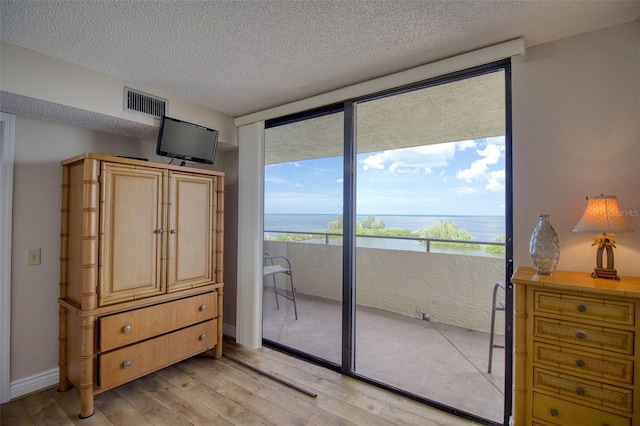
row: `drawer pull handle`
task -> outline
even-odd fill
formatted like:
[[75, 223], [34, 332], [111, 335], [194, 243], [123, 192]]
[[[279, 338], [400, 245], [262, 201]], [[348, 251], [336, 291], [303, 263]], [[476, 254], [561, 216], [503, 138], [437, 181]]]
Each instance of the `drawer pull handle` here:
[[583, 395], [585, 394], [585, 390], [583, 388], [579, 387], [577, 388], [576, 389], [576, 393], [579, 395]]
[[123, 369], [127, 369], [131, 367], [131, 361], [128, 360], [124, 362], [123, 363], [122, 365]]
[[201, 305], [199, 309], [200, 311], [205, 312], [207, 308], [207, 306], [205, 305]]
[[161, 228], [157, 230], [157, 234], [162, 235], [164, 232], [165, 231]]
[[176, 230], [175, 229], [171, 229], [170, 232], [172, 234], [176, 234]]
[[585, 339], [586, 336], [585, 333], [581, 332], [577, 332], [579, 333], [576, 333], [576, 337], [581, 340]]
[[578, 309], [579, 312], [585, 312], [587, 310], [586, 306], [582, 305], [578, 305], [577, 309]]
[[585, 366], [585, 362], [582, 360], [576, 360], [576, 365], [581, 368]]
[[204, 341], [206, 338], [206, 334], [202, 334], [199, 336], [199, 340], [201, 341]]
[[124, 326], [122, 330], [124, 334], [128, 334], [132, 331], [132, 327], [131, 325], [128, 325]]
[[556, 417], [558, 417], [559, 414], [557, 410], [553, 409], [551, 409], [550, 412], [551, 416]]

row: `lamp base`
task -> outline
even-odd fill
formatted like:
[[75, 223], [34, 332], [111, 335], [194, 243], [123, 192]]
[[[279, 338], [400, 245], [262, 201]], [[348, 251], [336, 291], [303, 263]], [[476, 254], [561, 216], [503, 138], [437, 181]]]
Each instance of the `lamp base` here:
[[607, 279], [620, 280], [620, 278], [617, 274], [617, 269], [603, 268], [596, 267], [591, 275], [594, 278]]

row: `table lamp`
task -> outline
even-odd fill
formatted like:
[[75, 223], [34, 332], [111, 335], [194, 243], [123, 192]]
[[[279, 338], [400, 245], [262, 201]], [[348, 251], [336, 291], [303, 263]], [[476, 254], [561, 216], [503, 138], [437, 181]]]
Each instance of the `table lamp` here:
[[[573, 228], [573, 232], [596, 232], [601, 234], [593, 239], [592, 246], [598, 245], [596, 257], [596, 266], [591, 277], [619, 280], [614, 264], [615, 233], [624, 232], [633, 232], [633, 229], [625, 221], [617, 202], [616, 196], [610, 195], [600, 195], [587, 197], [588, 202], [584, 213], [578, 224]], [[603, 265], [603, 257], [605, 250], [607, 254], [607, 260], [606, 269]]]

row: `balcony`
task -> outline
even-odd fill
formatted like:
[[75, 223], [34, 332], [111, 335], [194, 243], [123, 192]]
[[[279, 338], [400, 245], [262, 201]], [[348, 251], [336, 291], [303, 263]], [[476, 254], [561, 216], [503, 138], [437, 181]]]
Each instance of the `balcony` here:
[[[380, 382], [496, 422], [502, 422], [504, 394], [504, 349], [495, 349], [492, 373], [487, 373], [493, 283], [504, 280], [504, 258], [428, 251], [428, 246], [420, 251], [395, 250], [360, 247], [356, 248], [356, 372]], [[280, 309], [276, 309], [275, 298], [271, 282], [266, 280], [263, 308], [264, 337], [336, 363], [341, 363], [341, 320], [342, 246], [330, 244], [328, 239], [323, 244], [265, 241], [265, 250], [274, 255], [284, 255], [292, 261], [299, 319], [295, 320], [291, 302], [280, 297]], [[502, 344], [504, 339], [504, 315], [498, 312], [496, 324], [496, 344]], [[285, 282], [277, 282], [282, 289]]]

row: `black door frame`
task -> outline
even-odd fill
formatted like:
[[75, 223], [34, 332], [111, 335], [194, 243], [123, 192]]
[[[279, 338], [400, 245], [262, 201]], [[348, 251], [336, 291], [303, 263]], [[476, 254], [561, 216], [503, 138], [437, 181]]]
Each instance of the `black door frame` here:
[[476, 415], [423, 397], [355, 373], [355, 312], [356, 300], [355, 296], [356, 216], [356, 167], [357, 161], [356, 132], [357, 104], [422, 89], [502, 71], [505, 79], [505, 272], [504, 280], [506, 284], [505, 305], [505, 364], [503, 425], [508, 425], [512, 412], [512, 395], [513, 373], [511, 366], [513, 359], [513, 287], [510, 281], [513, 271], [513, 239], [512, 106], [511, 59], [505, 59], [399, 87], [315, 109], [269, 120], [264, 124], [266, 129], [339, 112], [344, 112], [344, 136], [343, 231], [342, 348], [341, 366], [315, 356], [267, 339], [262, 339], [265, 346], [280, 350], [401, 395], [441, 410], [482, 424], [493, 425], [501, 424], [480, 417]]

